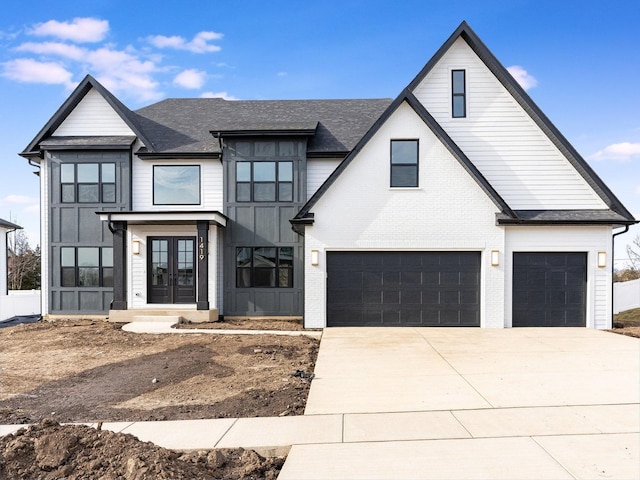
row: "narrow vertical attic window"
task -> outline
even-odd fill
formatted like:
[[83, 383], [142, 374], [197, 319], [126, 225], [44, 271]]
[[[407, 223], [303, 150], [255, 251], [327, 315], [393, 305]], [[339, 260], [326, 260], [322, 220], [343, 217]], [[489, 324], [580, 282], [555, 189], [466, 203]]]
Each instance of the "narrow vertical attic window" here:
[[391, 158], [390, 187], [418, 187], [418, 140], [391, 140]]
[[452, 118], [462, 118], [466, 117], [466, 93], [465, 70], [452, 70]]

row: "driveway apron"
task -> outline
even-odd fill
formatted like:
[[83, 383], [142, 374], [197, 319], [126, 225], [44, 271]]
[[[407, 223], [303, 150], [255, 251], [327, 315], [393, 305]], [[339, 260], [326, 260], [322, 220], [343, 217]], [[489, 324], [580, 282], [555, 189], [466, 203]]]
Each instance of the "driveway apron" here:
[[532, 328], [504, 329], [450, 328], [404, 328], [329, 328], [324, 330], [305, 415], [343, 415], [343, 431], [341, 443], [294, 445], [279, 478], [283, 479], [360, 478], [640, 478], [640, 340], [606, 332], [581, 328]]

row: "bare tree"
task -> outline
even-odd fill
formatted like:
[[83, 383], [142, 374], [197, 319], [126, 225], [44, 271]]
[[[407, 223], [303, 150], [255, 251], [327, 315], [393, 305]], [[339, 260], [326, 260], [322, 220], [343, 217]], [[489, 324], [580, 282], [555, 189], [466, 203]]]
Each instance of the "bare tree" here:
[[27, 235], [23, 230], [16, 230], [8, 235], [8, 288], [11, 290], [24, 290], [39, 289], [41, 284], [40, 277], [40, 247], [31, 248]]
[[634, 239], [631, 245], [627, 245], [627, 252], [629, 260], [629, 267], [630, 269], [640, 273], [640, 233]]

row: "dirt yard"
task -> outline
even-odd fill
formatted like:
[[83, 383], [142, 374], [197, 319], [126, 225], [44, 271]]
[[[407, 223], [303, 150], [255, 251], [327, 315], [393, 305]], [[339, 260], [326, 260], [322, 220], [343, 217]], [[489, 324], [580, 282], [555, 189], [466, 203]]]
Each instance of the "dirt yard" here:
[[[293, 415], [303, 414], [320, 341], [305, 336], [185, 334], [149, 335], [124, 332], [119, 324], [91, 321], [59, 321], [52, 323], [42, 322], [0, 329], [0, 424], [40, 423], [15, 435], [0, 439], [2, 459], [0, 478], [276, 478], [284, 458], [262, 458], [254, 451], [232, 450], [183, 454], [168, 451], [130, 436], [76, 426], [59, 426], [57, 422], [131, 421]], [[250, 328], [300, 330], [299, 322], [253, 322]], [[182, 326], [213, 328], [246, 328], [247, 322], [229, 321], [219, 324]]]
[[621, 334], [640, 338], [640, 308], [621, 312], [613, 317], [614, 328], [610, 331]]

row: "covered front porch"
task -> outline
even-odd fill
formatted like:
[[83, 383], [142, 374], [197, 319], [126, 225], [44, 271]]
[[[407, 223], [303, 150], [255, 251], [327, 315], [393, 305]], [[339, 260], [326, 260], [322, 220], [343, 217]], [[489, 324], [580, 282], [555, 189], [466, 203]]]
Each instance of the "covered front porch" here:
[[222, 300], [221, 281], [222, 229], [226, 227], [227, 218], [217, 211], [201, 212], [99, 212], [100, 219], [108, 223], [114, 239], [114, 296], [109, 312], [109, 320], [118, 322], [149, 321], [171, 317], [197, 322], [213, 321], [218, 319]]

